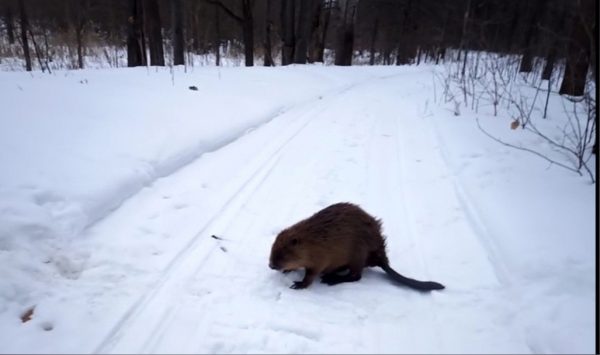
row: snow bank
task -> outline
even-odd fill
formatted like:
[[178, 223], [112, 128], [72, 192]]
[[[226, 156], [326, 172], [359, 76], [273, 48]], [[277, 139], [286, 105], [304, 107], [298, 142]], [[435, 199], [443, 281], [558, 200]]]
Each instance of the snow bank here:
[[[207, 152], [216, 150], [295, 105], [313, 100], [352, 83], [376, 75], [376, 71], [363, 72], [348, 78], [335, 74], [335, 69], [314, 66], [281, 68], [204, 68], [185, 73], [182, 68], [152, 68], [70, 71], [58, 71], [51, 74], [0, 72], [0, 91], [2, 95], [2, 114], [0, 118], [0, 166], [4, 167], [0, 179], [0, 263], [12, 266], [3, 270], [0, 305], [14, 298], [26, 303], [27, 288], [36, 289], [35, 276], [52, 264], [63, 277], [76, 277], [80, 269], [72, 257], [65, 259], [60, 252], [67, 241], [79, 235], [81, 231], [117, 207], [126, 199], [163, 176], [168, 175]], [[7, 285], [8, 280], [30, 280]], [[197, 92], [187, 88], [192, 85], [197, 87]]]

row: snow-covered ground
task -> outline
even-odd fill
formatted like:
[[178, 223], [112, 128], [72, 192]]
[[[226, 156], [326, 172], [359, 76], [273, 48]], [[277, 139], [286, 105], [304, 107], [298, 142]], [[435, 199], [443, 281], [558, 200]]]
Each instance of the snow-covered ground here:
[[[595, 337], [595, 186], [586, 179], [524, 152], [502, 146], [483, 135], [470, 111], [457, 116], [435, 101], [433, 67], [333, 67], [313, 65], [270, 68], [197, 68], [191, 71], [147, 68], [0, 74], [0, 250], [0, 353], [60, 352], [281, 353], [594, 353]], [[406, 276], [443, 282], [447, 289], [425, 294], [391, 284], [380, 269], [366, 270], [361, 281], [331, 287], [317, 283], [302, 291], [288, 288], [302, 273], [281, 274], [267, 268], [270, 247], [278, 231], [328, 205], [340, 201], [352, 201], [383, 220], [391, 265]], [[536, 137], [509, 129], [511, 119], [478, 114], [482, 127], [499, 136], [536, 144]], [[563, 125], [560, 103], [554, 103], [547, 127]], [[33, 307], [32, 320], [22, 323], [22, 315]]]

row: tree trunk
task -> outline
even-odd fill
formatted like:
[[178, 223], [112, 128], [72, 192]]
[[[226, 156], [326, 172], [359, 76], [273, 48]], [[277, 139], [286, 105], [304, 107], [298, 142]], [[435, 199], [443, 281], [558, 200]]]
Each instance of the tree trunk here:
[[584, 93], [587, 73], [590, 66], [590, 47], [586, 32], [585, 25], [579, 16], [574, 15], [573, 22], [573, 26], [571, 38], [569, 45], [564, 76], [559, 92], [560, 95], [582, 96]]
[[299, 64], [306, 64], [307, 60], [308, 41], [309, 37], [310, 25], [310, 20], [311, 0], [301, 0], [300, 3], [298, 26], [297, 30], [293, 62]]
[[388, 47], [386, 47], [383, 52], [383, 64], [386, 65], [390, 65], [392, 64], [391, 53], [391, 49]]
[[24, 3], [24, 0], [19, 0], [20, 21], [21, 33], [21, 37], [24, 54], [25, 59], [26, 63], [26, 71], [32, 71], [32, 66], [29, 46], [28, 42], [27, 33], [29, 30], [29, 24]]
[[145, 18], [146, 30], [150, 55], [150, 65], [157, 66], [165, 66], [163, 45], [162, 30], [158, 0], [145, 0]]
[[591, 46], [592, 62], [592, 66], [593, 76], [596, 84], [597, 86], [598, 75], [597, 68], [598, 46], [598, 42], [597, 33], [598, 35], [597, 23], [594, 23], [592, 30], [592, 33], [596, 34], [596, 38], [592, 38]]
[[[564, 33], [565, 22], [566, 16], [561, 13], [556, 15], [552, 21], [557, 23], [556, 27], [557, 34], [555, 34], [554, 38], [546, 56], [546, 61], [542, 73], [542, 80], [550, 80], [552, 75], [557, 55], [557, 53], [560, 43], [560, 33]], [[562, 12], [563, 8], [561, 5], [558, 12]], [[556, 3], [562, 5], [561, 0]]]
[[321, 46], [320, 42], [321, 38], [320, 31], [321, 27], [321, 19], [323, 4], [323, 0], [312, 0], [311, 13], [310, 29], [309, 33], [308, 56], [308, 62], [313, 63], [319, 60], [319, 50]]
[[273, 25], [271, 18], [271, 7], [272, 9], [271, 2], [273, 0], [267, 0], [266, 15], [266, 27], [265, 32], [264, 55], [264, 66], [274, 66], [274, 62], [272, 56], [272, 49], [271, 36]]
[[326, 40], [330, 21], [332, 6], [332, 0], [325, 0], [326, 2], [324, 16], [322, 34], [322, 38], [319, 44], [318, 52], [316, 61], [324, 63], [324, 52], [326, 44]]
[[252, 0], [242, 0], [242, 9], [243, 13], [242, 22], [243, 37], [245, 56], [245, 66], [253, 66], [254, 54], [254, 42], [253, 25]]
[[75, 5], [75, 26], [74, 24], [77, 45], [78, 65], [79, 70], [84, 68], [83, 53], [83, 49], [84, 45], [83, 41], [83, 37], [87, 21], [87, 12], [89, 5], [88, 0], [75, 0], [74, 7]]
[[220, 16], [220, 9], [218, 6], [214, 6], [215, 10], [215, 29], [216, 35], [215, 33], [214, 47], [216, 63], [216, 66], [220, 66], [220, 62], [221, 58], [220, 54], [221, 42], [221, 37]]
[[469, 43], [468, 32], [468, 27], [470, 12], [471, 4], [471, 0], [467, 0], [467, 3], [464, 15], [462, 31], [460, 43], [460, 48], [463, 53], [463, 66], [461, 72], [461, 76], [463, 77], [465, 76], [466, 68], [468, 53], [468, 49], [467, 47]]
[[295, 42], [295, 0], [282, 0], [281, 11], [282, 35], [283, 44], [282, 49], [282, 65], [287, 65], [292, 63], [294, 58]]
[[78, 66], [79, 70], [84, 68], [83, 53], [83, 38], [82, 40], [83, 34], [83, 30], [78, 24], [78, 28], [76, 28], [76, 36], [77, 48], [78, 62]]
[[379, 24], [379, 17], [377, 13], [375, 15], [375, 19], [373, 27], [371, 34], [370, 43], [370, 57], [369, 64], [374, 66], [375, 62], [375, 46], [377, 35]]
[[416, 50], [415, 42], [411, 35], [412, 30], [413, 4], [412, 0], [409, 0], [402, 12], [402, 19], [400, 22], [400, 34], [399, 34], [396, 57], [396, 65], [409, 64], [414, 57]]
[[450, 16], [447, 10], [444, 14], [444, 21], [442, 25], [442, 34], [440, 38], [440, 40], [435, 52], [435, 63], [436, 65], [440, 63], [440, 58], [443, 62], [446, 56], [446, 47], [449, 45], [446, 43], [446, 39], [448, 31], [448, 19]]
[[11, 4], [7, 3], [5, 5], [5, 18], [6, 28], [8, 40], [11, 45], [15, 43], [14, 26], [14, 18], [11, 6]]
[[529, 22], [525, 35], [525, 47], [524, 47], [519, 69], [519, 72], [531, 72], [533, 68], [533, 57], [532, 52], [533, 40], [535, 32], [538, 26], [538, 21], [539, 17], [543, 10], [544, 2], [540, 0], [536, 0], [535, 3], [531, 4], [530, 9], [532, 13], [529, 17]]
[[129, 0], [129, 16], [128, 20], [129, 24], [127, 44], [128, 60], [128, 67], [142, 66], [146, 65], [145, 43], [143, 29], [143, 12], [141, 0]]
[[519, 41], [517, 37], [516, 39], [518, 25], [522, 12], [521, 6], [521, 2], [511, 2], [507, 1], [506, 4], [514, 4], [510, 10], [510, 15], [512, 19], [508, 27], [508, 32], [505, 38], [506, 41], [505, 46], [505, 50], [509, 52], [515, 50]]
[[439, 64], [440, 59], [443, 60], [445, 59], [445, 55], [447, 43], [446, 42], [447, 32], [447, 28], [449, 16], [448, 11], [445, 11], [443, 24], [442, 27], [442, 33], [439, 42], [437, 49], [436, 47], [435, 56], [435, 65]]
[[345, 66], [349, 66], [352, 64], [352, 60], [354, 40], [354, 26], [356, 11], [356, 3], [351, 0], [346, 0], [344, 12], [344, 16], [341, 33], [335, 55], [335, 65]]
[[184, 28], [183, 24], [184, 20], [183, 13], [183, 0], [171, 0], [172, 19], [173, 27], [173, 65], [184, 65], [185, 63], [184, 54], [185, 50], [184, 33]]
[[553, 70], [556, 58], [556, 48], [553, 46], [554, 47], [550, 48], [546, 57], [546, 61], [542, 72], [542, 80], [550, 80], [552, 75]]
[[45, 50], [45, 56], [48, 67], [49, 69], [49, 62], [52, 62], [53, 60], [50, 50], [48, 39], [48, 35], [50, 31], [44, 30], [43, 34]]
[[34, 48], [35, 53], [38, 60], [39, 65], [43, 73], [47, 68], [50, 73], [50, 69], [48, 64], [46, 60], [46, 64], [44, 67], [44, 62], [41, 55], [40, 49], [36, 42], [34, 35], [30, 28], [29, 27], [29, 32]]

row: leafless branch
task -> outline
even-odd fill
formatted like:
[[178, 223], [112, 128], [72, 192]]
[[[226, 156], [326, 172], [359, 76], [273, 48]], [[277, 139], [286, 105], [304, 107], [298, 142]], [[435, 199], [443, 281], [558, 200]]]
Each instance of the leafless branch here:
[[559, 162], [550, 158], [545, 155], [534, 150], [529, 148], [515, 145], [504, 141], [494, 136], [485, 130], [481, 126], [478, 117], [476, 120], [478, 127], [485, 135], [499, 143], [506, 146], [513, 148], [531, 153], [553, 164], [555, 164], [568, 170], [576, 173], [582, 175], [580, 171]]

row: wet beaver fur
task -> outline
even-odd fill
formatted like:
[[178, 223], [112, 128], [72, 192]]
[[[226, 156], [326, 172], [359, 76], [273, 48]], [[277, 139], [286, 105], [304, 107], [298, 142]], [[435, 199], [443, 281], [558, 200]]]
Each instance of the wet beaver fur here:
[[[290, 288], [301, 289], [308, 287], [317, 276], [321, 276], [321, 282], [332, 285], [344, 282], [360, 281], [363, 268], [379, 266], [395, 281], [421, 291], [426, 291], [444, 289], [444, 285], [431, 281], [419, 281], [403, 276], [391, 268], [386, 254], [386, 246], [385, 239], [381, 232], [381, 221], [371, 216], [358, 206], [350, 203], [337, 203], [323, 209], [312, 216], [289, 227], [280, 232], [273, 243], [269, 263], [270, 268], [284, 272], [305, 268], [304, 280], [295, 282]], [[347, 270], [345, 274], [340, 273]]]

